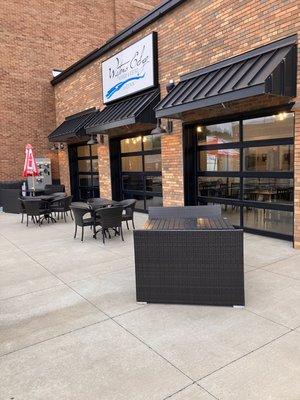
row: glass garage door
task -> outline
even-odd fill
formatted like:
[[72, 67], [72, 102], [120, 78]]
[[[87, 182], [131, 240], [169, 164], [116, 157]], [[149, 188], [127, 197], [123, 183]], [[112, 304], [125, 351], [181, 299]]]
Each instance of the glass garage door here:
[[71, 192], [73, 197], [73, 201], [83, 201], [93, 197], [99, 197], [99, 179], [98, 162], [97, 145], [88, 145], [85, 143], [80, 144], [69, 144], [68, 147], [70, 174]]
[[242, 227], [249, 231], [292, 240], [293, 232], [293, 200], [294, 186], [293, 175], [294, 135], [294, 113], [281, 112], [276, 114], [255, 118], [239, 120], [208, 125], [197, 125], [192, 127], [192, 133], [197, 136], [196, 175], [196, 196], [198, 204], [220, 203], [222, 207], [222, 212], [234, 225]]
[[134, 198], [137, 200], [136, 209], [143, 211], [148, 209], [149, 206], [162, 206], [162, 189], [161, 166], [161, 142], [160, 137], [155, 137], [151, 135], [142, 135], [134, 137], [120, 140], [121, 166], [121, 193], [123, 199]]

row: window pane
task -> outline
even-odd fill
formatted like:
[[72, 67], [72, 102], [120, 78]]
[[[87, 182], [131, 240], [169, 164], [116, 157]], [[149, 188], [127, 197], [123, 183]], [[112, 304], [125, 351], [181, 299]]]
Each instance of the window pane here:
[[254, 208], [244, 208], [244, 226], [250, 228], [274, 232], [291, 235], [293, 234], [293, 213], [288, 211], [270, 210]]
[[96, 144], [92, 145], [91, 146], [91, 155], [94, 156], [98, 156], [98, 145]]
[[223, 143], [234, 142], [239, 141], [239, 121], [232, 122], [205, 126], [197, 126], [196, 128], [198, 143], [198, 145], [203, 145]]
[[99, 176], [97, 175], [93, 175], [92, 179], [92, 183], [94, 187], [98, 187], [99, 185]]
[[161, 147], [161, 137], [150, 135], [148, 135], [143, 137], [143, 141], [144, 149], [145, 151], [150, 150], [159, 150]]
[[146, 179], [146, 191], [150, 191], [158, 193], [162, 193], [162, 180], [161, 176], [148, 176], [144, 179]]
[[232, 205], [226, 205], [222, 204], [221, 207], [222, 218], [227, 218], [229, 222], [233, 225], [238, 226], [240, 226], [240, 207]]
[[244, 149], [244, 171], [259, 171], [263, 172], [282, 171], [293, 171], [293, 145], [275, 145], [273, 146], [253, 147]]
[[78, 146], [77, 149], [77, 153], [78, 157], [89, 157], [90, 155], [90, 149], [89, 145], [85, 145], [83, 146]]
[[161, 171], [161, 154], [153, 154], [151, 155], [146, 155], [144, 159], [145, 165], [145, 171]]
[[153, 206], [161, 206], [163, 205], [163, 201], [162, 197], [156, 196], [151, 196], [147, 195], [146, 198], [146, 209]]
[[239, 149], [218, 149], [220, 150], [199, 151], [200, 165], [200, 171], [220, 171], [218, 172], [227, 171], [239, 171], [240, 167], [240, 156]]
[[94, 158], [93, 160], [92, 158], [92, 170], [93, 172], [97, 172], [98, 174], [98, 158]]
[[292, 137], [294, 136], [294, 117], [293, 113], [285, 113], [283, 112], [276, 115], [269, 116], [247, 120], [243, 121], [243, 140], [247, 141], [254, 140], [263, 140], [279, 138]]
[[135, 207], [137, 209], [142, 210], [146, 209], [144, 207], [144, 196], [142, 195], [138, 195], [134, 194], [134, 195], [130, 193], [124, 193], [123, 196], [124, 199], [133, 199], [137, 200]]
[[[239, 206], [231, 205], [220, 204], [221, 208], [221, 215], [223, 218], [227, 218], [229, 222], [233, 225], [238, 226], [240, 226], [241, 222], [240, 221], [240, 208]], [[199, 206], [200, 205], [214, 205], [219, 206], [219, 204], [217, 203], [206, 202], [200, 199], [198, 201]]]
[[79, 175], [79, 186], [92, 186], [92, 179], [91, 175]]
[[88, 160], [78, 160], [78, 171], [81, 172], [90, 172], [91, 170], [91, 164], [90, 159], [86, 159]]
[[122, 176], [123, 185], [123, 189], [128, 190], [143, 190], [143, 176], [141, 175], [131, 174], [127, 174]]
[[141, 151], [142, 149], [142, 140], [141, 136], [136, 137], [130, 138], [129, 138], [121, 140], [121, 153], [125, 153], [132, 152]]
[[238, 199], [240, 194], [240, 178], [210, 177], [198, 177], [198, 196], [232, 198]]
[[293, 204], [293, 179], [261, 178], [244, 178], [244, 199], [246, 200], [268, 202], [280, 203], [284, 203]]
[[129, 157], [122, 157], [122, 171], [125, 172], [130, 172], [128, 171], [135, 172], [142, 172], [143, 168], [142, 163], [142, 157], [140, 156], [133, 156]]
[[[86, 200], [90, 198], [94, 197], [94, 193], [92, 189], [84, 188], [80, 188], [79, 193], [80, 199], [82, 200]], [[85, 218], [89, 216], [90, 215], [86, 215]]]

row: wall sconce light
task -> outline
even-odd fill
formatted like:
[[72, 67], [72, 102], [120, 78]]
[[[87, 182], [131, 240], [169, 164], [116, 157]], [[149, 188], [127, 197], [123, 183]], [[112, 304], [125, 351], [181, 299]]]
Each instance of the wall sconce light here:
[[53, 144], [50, 149], [52, 151], [54, 151], [63, 150], [65, 147], [64, 143], [53, 143]]
[[91, 137], [87, 143], [89, 145], [93, 145], [98, 143], [96, 135], [92, 134]]
[[151, 131], [151, 135], [161, 136], [165, 134], [171, 134], [173, 131], [173, 122], [169, 119], [167, 119], [167, 124], [165, 127], [161, 126], [161, 121], [158, 117], [156, 127]]
[[91, 137], [87, 143], [89, 145], [99, 144], [103, 145], [105, 142], [104, 134], [91, 134]]
[[167, 93], [171, 92], [174, 88], [175, 86], [175, 84], [172, 78], [167, 84], [166, 87]]
[[160, 124], [160, 119], [157, 119], [157, 124], [155, 128], [151, 131], [151, 135], [160, 136], [161, 136], [166, 133], [167, 133], [166, 129], [162, 128]]

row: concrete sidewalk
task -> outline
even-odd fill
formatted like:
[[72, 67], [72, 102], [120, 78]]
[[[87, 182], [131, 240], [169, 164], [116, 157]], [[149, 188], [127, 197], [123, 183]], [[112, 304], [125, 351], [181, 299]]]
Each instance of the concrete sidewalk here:
[[[40, 228], [33, 224], [20, 224], [20, 215], [0, 214], [0, 400], [36, 400], [161, 400], [169, 398], [173, 400], [300, 400], [300, 251], [294, 250], [289, 242], [245, 234], [245, 259], [246, 305], [244, 309], [220, 307], [166, 305], [144, 305], [136, 304], [132, 231], [124, 228], [125, 242], [113, 237], [104, 246], [100, 240], [93, 240], [90, 230], [86, 229], [84, 242], [73, 238], [74, 225], [70, 218], [68, 223], [45, 224]], [[136, 225], [141, 226], [147, 216], [136, 213]]]

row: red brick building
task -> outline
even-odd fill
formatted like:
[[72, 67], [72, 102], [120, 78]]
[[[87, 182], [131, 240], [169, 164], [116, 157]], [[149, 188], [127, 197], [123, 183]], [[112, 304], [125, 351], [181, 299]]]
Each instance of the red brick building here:
[[[297, 43], [300, 28], [298, 0], [242, 1], [236, 2], [228, 1], [168, 0], [112, 38], [104, 45], [78, 61], [53, 80], [55, 95], [57, 129], [50, 136], [51, 141], [64, 144], [64, 148], [58, 151], [60, 180], [77, 200], [95, 196], [119, 198], [135, 197], [138, 201], [137, 208], [145, 211], [149, 205], [171, 205], [220, 203], [224, 214], [235, 224], [249, 231], [294, 240], [295, 247], [300, 247], [300, 149], [299, 66]], [[161, 138], [151, 135], [157, 116], [162, 127], [168, 128]], [[151, 60], [153, 68], [146, 72], [150, 77], [144, 86], [140, 84], [145, 75], [145, 69], [138, 67]], [[175, 86], [167, 95], [167, 84], [174, 79]], [[141, 45], [147, 42], [148, 54], [144, 57]], [[91, 138], [96, 143], [92, 146], [85, 144]], [[132, 71], [128, 71], [127, 63], [133, 62]], [[141, 56], [138, 61], [134, 54]]]
[[124, 9], [124, 2], [120, 0], [100, 0], [79, 2], [73, 0], [51, 1], [42, 2], [37, 0], [28, 1], [22, 0], [3, 0], [1, 4], [0, 22], [1, 28], [0, 55], [1, 59], [0, 82], [1, 91], [0, 106], [0, 126], [1, 146], [0, 169], [0, 182], [20, 180], [24, 161], [24, 150], [27, 143], [33, 144], [36, 156], [51, 157], [54, 178], [59, 178], [57, 156], [49, 151], [48, 133], [56, 127], [54, 96], [54, 90], [50, 83], [53, 68], [64, 69], [81, 57], [103, 44], [111, 37], [158, 4], [160, 0], [148, 0], [144, 2], [133, 0], [126, 1], [126, 9]]

